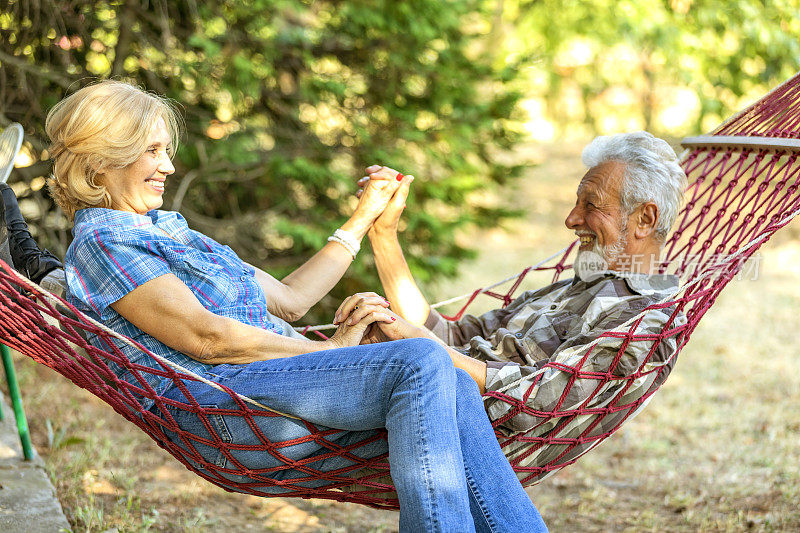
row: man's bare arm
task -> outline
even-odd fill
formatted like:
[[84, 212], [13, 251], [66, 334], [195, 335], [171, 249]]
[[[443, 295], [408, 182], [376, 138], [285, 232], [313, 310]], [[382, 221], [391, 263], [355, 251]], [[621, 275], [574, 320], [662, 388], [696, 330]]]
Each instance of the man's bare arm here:
[[414, 325], [420, 326], [424, 324], [430, 310], [430, 306], [420, 290], [410, 271], [398, 239], [397, 230], [400, 217], [404, 209], [413, 177], [406, 176], [384, 211], [374, 224], [368, 235], [373, 251], [379, 276], [386, 295], [397, 313]]

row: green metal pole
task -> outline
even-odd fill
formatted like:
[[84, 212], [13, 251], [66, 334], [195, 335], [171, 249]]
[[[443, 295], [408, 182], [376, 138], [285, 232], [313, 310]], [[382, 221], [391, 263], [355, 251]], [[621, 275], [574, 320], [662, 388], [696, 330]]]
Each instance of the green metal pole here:
[[8, 347], [4, 344], [0, 344], [0, 349], [5, 370], [13, 409], [15, 416], [19, 435], [25, 460], [31, 460], [33, 457], [33, 451], [27, 422], [23, 408], [22, 401], [14, 367]]

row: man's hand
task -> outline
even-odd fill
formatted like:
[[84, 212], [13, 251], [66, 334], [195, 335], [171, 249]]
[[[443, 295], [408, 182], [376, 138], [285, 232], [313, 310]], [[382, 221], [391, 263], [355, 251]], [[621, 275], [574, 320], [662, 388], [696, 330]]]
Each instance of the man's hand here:
[[485, 385], [486, 363], [479, 361], [461, 353], [448, 346], [424, 326], [415, 326], [389, 309], [387, 300], [375, 293], [359, 293], [346, 299], [338, 309], [334, 322], [340, 324], [340, 329], [337, 333], [344, 328], [354, 328], [369, 323], [359, 337], [361, 344], [366, 344], [412, 338], [427, 338], [435, 341], [442, 345], [448, 352], [455, 366], [468, 372], [478, 385], [481, 392], [485, 392]]
[[383, 333], [377, 323], [372, 323], [367, 329], [360, 343], [361, 345], [369, 344], [385, 342], [392, 340]]

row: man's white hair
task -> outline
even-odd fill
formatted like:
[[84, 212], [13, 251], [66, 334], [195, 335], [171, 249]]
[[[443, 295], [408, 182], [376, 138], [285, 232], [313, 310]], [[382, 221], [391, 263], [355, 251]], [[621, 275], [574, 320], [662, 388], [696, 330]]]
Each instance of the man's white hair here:
[[658, 207], [659, 216], [656, 229], [656, 236], [661, 242], [665, 241], [680, 209], [688, 179], [679, 164], [677, 155], [667, 142], [643, 131], [609, 136], [598, 136], [583, 150], [582, 157], [584, 165], [591, 168], [609, 161], [618, 161], [625, 164], [626, 170], [621, 192], [621, 206], [623, 214], [626, 218], [641, 204], [651, 201]]

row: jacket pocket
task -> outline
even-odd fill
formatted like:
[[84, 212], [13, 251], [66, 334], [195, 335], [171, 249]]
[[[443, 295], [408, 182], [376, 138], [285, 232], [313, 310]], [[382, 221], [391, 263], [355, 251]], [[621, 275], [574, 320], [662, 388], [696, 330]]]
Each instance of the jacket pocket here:
[[209, 261], [194, 256], [187, 252], [183, 257], [186, 282], [197, 298], [207, 307], [224, 307], [232, 304], [237, 300], [238, 291], [230, 274], [221, 266]]

